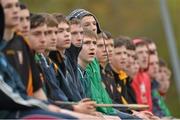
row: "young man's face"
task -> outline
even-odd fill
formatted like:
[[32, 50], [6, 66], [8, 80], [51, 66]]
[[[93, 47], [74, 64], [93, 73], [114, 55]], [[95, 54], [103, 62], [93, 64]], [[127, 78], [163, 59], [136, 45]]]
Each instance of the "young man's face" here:
[[107, 62], [107, 53], [104, 43], [105, 45], [103, 38], [98, 38], [97, 42], [97, 46], [96, 55], [97, 58], [100, 63], [104, 63]]
[[105, 40], [107, 52], [108, 54], [109, 63], [112, 59], [112, 57], [114, 48], [114, 44], [113, 39], [107, 39], [109, 40]]
[[127, 50], [127, 69], [130, 73], [131, 71], [131, 66], [134, 65], [134, 61], [135, 61], [134, 57], [135, 55], [135, 51], [131, 50]]
[[138, 61], [138, 65], [139, 64], [141, 69], [146, 69], [148, 66], [148, 60], [149, 54], [148, 53], [148, 49], [145, 45], [143, 46], [137, 46], [136, 48], [136, 52]]
[[17, 0], [1, 0], [1, 3], [4, 10], [5, 16], [5, 26], [9, 28], [13, 28], [18, 26], [19, 24], [19, 12], [20, 8], [19, 5], [19, 1]]
[[19, 14], [20, 12], [20, 22], [18, 28], [18, 29], [24, 36], [28, 36], [30, 29], [30, 13], [28, 9], [22, 9], [24, 10], [20, 10]]
[[163, 77], [160, 79], [170, 79], [171, 75], [170, 70], [166, 67], [159, 67], [159, 74]]
[[156, 80], [160, 83], [158, 84], [160, 84], [159, 89], [160, 92], [165, 93], [168, 91], [170, 84], [170, 76], [171, 76], [170, 72], [167, 67], [160, 67], [159, 70], [159, 79]]
[[129, 70], [129, 67], [133, 64], [134, 60], [134, 58], [133, 58], [135, 55], [135, 51], [131, 50], [128, 50], [127, 48], [127, 67]]
[[72, 44], [76, 46], [77, 47], [81, 47], [83, 43], [83, 27], [79, 24], [73, 24], [70, 26], [71, 28], [70, 32], [71, 30], [71, 38]]
[[81, 23], [83, 27], [84, 28], [88, 29], [96, 33], [97, 33], [97, 30], [96, 21], [93, 16], [86, 16], [81, 19]]
[[63, 22], [61, 22], [58, 26], [57, 42], [57, 48], [61, 50], [64, 50], [70, 47], [71, 43], [71, 38], [70, 27], [67, 23]]
[[156, 78], [156, 74], [158, 74], [159, 68], [159, 60], [157, 55], [153, 54], [149, 56], [149, 65], [148, 74], [149, 74], [151, 78]]
[[116, 70], [120, 71], [118, 70], [126, 70], [127, 62], [127, 50], [125, 46], [121, 46], [121, 47], [114, 48], [113, 56], [112, 57], [112, 61], [111, 62], [116, 69]]
[[53, 27], [47, 27], [47, 37], [46, 35], [47, 41], [47, 49], [51, 51], [52, 50], [56, 50], [57, 40], [57, 27], [55, 26]]
[[135, 58], [134, 61], [132, 65], [130, 67], [130, 71], [133, 76], [139, 71], [139, 65], [137, 60]]
[[46, 36], [47, 32], [47, 26], [46, 24], [32, 29], [31, 28], [29, 35], [29, 41], [31, 45], [32, 49], [39, 53], [43, 53], [45, 50], [47, 46]]
[[83, 63], [87, 64], [91, 62], [92, 60], [93, 62], [93, 60], [96, 56], [96, 38], [92, 38], [84, 36], [84, 38], [83, 42], [84, 40], [83, 44], [81, 52], [80, 50], [79, 58]]

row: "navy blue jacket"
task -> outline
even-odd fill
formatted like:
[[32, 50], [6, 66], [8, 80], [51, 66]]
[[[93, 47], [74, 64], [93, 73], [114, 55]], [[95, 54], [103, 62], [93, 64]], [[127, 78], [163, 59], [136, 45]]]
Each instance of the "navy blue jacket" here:
[[85, 94], [82, 87], [80, 80], [78, 80], [76, 76], [77, 76], [75, 72], [74, 71], [74, 70], [70, 61], [66, 56], [63, 59], [62, 57], [58, 51], [52, 51], [54, 52], [50, 52], [49, 56], [53, 61], [54, 62], [57, 64], [58, 68], [56, 76], [60, 83], [60, 87], [68, 98], [68, 101], [79, 101], [84, 98]]

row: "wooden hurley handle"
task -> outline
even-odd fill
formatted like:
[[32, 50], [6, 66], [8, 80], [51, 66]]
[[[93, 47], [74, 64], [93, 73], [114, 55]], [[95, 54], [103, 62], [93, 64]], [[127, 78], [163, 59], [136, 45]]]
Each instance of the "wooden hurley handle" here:
[[[125, 108], [135, 110], [144, 110], [149, 108], [149, 106], [148, 105], [138, 104], [96, 104], [96, 107], [112, 107], [121, 108]], [[62, 105], [76, 105], [79, 103], [77, 102], [67, 102], [59, 101], [55, 101], [55, 104]]]
[[149, 106], [148, 105], [138, 104], [96, 104], [97, 107], [112, 107], [125, 108], [136, 110], [144, 110], [149, 108]]

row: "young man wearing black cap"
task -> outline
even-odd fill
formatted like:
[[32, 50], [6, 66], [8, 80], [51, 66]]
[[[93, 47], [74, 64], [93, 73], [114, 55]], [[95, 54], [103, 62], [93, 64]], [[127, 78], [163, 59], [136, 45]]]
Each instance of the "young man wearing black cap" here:
[[71, 20], [75, 18], [80, 19], [80, 20], [82, 24], [83, 28], [86, 28], [98, 34], [101, 32], [100, 26], [96, 17], [90, 12], [83, 9], [76, 9], [67, 16], [68, 19]]

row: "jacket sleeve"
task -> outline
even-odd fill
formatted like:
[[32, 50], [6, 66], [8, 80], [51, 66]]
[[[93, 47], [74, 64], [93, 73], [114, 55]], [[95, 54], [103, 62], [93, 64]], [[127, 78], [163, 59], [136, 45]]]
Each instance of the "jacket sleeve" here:
[[17, 103], [2, 91], [0, 91], [0, 99], [1, 97], [0, 102], [0, 110], [11, 110], [24, 109], [31, 108], [31, 107], [19, 104], [20, 103]]
[[0, 102], [0, 110], [15, 110], [20, 109], [18, 110], [22, 109], [25, 110], [25, 109], [38, 107], [44, 109], [48, 110], [47, 106], [47, 103], [44, 102], [30, 97], [26, 96], [26, 94], [20, 93], [17, 89], [16, 91], [9, 85], [2, 79], [4, 79], [2, 75], [0, 75], [0, 99], [1, 97]]

